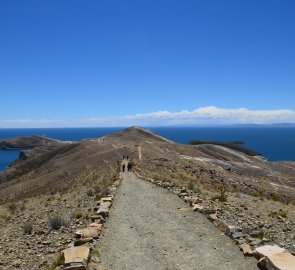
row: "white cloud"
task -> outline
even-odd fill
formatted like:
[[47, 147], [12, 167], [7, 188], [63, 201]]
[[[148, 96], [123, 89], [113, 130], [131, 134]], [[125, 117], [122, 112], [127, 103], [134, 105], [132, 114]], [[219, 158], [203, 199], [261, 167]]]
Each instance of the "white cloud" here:
[[0, 120], [0, 127], [80, 127], [109, 126], [121, 126], [140, 125], [144, 126], [149, 125], [160, 125], [164, 126], [175, 125], [216, 125], [239, 124], [264, 124], [287, 123], [295, 123], [295, 110], [252, 110], [245, 108], [219, 108], [212, 106], [198, 108], [192, 111], [185, 110], [178, 112], [161, 111], [143, 114], [136, 114], [120, 116], [97, 117], [93, 118], [72, 120], [62, 119], [38, 119], [22, 119]]

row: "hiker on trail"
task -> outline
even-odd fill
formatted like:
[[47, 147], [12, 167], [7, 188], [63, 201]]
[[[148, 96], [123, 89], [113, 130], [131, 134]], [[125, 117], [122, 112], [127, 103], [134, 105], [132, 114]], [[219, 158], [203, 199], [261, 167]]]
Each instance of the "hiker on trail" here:
[[123, 155], [123, 161], [125, 159], [125, 155]]
[[122, 169], [123, 173], [125, 170], [125, 164], [123, 164]]
[[127, 155], [126, 159], [129, 160], [129, 156]]
[[132, 164], [130, 163], [128, 163], [127, 167], [128, 171], [131, 171], [132, 169]]

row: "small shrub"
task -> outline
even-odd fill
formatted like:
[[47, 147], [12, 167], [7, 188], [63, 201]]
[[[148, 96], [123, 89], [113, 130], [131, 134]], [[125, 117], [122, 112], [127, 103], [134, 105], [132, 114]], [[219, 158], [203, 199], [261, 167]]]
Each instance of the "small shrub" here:
[[284, 217], [282, 218], [287, 218], [288, 213], [287, 211], [283, 211], [282, 209], [278, 211], [279, 212], [274, 211], [268, 214], [269, 217], [275, 218], [279, 216]]
[[92, 252], [92, 256], [93, 255], [97, 257], [100, 257], [100, 252], [97, 250], [93, 250]]
[[22, 228], [25, 235], [26, 234], [31, 234], [32, 233], [33, 225], [30, 223], [25, 223]]
[[196, 193], [199, 193], [200, 192], [198, 187], [196, 187], [196, 186], [191, 180], [187, 186], [188, 189]]
[[94, 198], [95, 201], [99, 201], [101, 199], [101, 195], [100, 194], [96, 194]]
[[284, 218], [288, 218], [287, 217], [288, 212], [286, 211], [279, 211], [279, 215]]
[[265, 238], [267, 234], [267, 232], [263, 231], [261, 231], [255, 235], [256, 238], [261, 239]]
[[263, 192], [259, 191], [253, 191], [251, 195], [255, 197], [263, 197], [264, 196]]
[[14, 203], [9, 203], [11, 204], [8, 204], [7, 208], [13, 215], [15, 213], [17, 209], [17, 205]]
[[90, 218], [88, 214], [87, 213], [84, 217], [84, 220], [88, 220], [86, 221], [90, 220]]
[[101, 191], [101, 190], [100, 186], [95, 186], [94, 189], [95, 193], [100, 193]]
[[105, 187], [103, 190], [102, 195], [102, 197], [105, 197], [111, 194], [111, 191], [109, 187]]
[[64, 265], [65, 261], [64, 254], [62, 253], [60, 253], [59, 257], [50, 265], [45, 268], [47, 270], [54, 270], [59, 266]]
[[277, 217], [277, 213], [278, 212], [274, 211], [270, 213], [269, 212], [268, 216], [273, 218]]
[[65, 225], [65, 224], [64, 220], [60, 217], [59, 216], [55, 216], [51, 218], [50, 218], [49, 222], [51, 229], [55, 230], [59, 230], [61, 226]]
[[20, 207], [20, 211], [22, 212], [26, 209], [24, 204], [23, 203]]
[[190, 181], [187, 186], [187, 187], [189, 190], [193, 190], [194, 189], [194, 185], [192, 181]]
[[213, 201], [218, 199], [221, 202], [225, 202], [227, 201], [226, 188], [224, 186], [220, 186], [222, 187], [219, 187], [219, 190], [220, 194], [212, 197], [211, 200], [213, 200]]
[[76, 211], [74, 214], [74, 215], [76, 219], [80, 219], [83, 215], [83, 212], [81, 211]]
[[10, 222], [11, 220], [11, 216], [4, 215], [0, 215], [0, 218], [4, 220], [6, 222]]
[[94, 193], [92, 189], [88, 189], [90, 190], [87, 190], [87, 194], [90, 198], [91, 197], [95, 194]]
[[58, 258], [57, 258], [55, 262], [57, 266], [60, 266], [64, 264], [65, 262], [64, 254], [62, 253], [61, 253]]
[[279, 201], [280, 200], [280, 196], [277, 194], [271, 194], [271, 199], [274, 201]]

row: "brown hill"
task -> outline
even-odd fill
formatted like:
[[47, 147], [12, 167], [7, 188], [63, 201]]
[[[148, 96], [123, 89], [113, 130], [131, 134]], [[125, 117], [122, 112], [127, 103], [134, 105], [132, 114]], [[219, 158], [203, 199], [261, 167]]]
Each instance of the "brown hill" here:
[[225, 185], [229, 190], [270, 197], [276, 194], [283, 200], [293, 200], [295, 195], [294, 175], [295, 169], [294, 162], [269, 162], [260, 156], [253, 156], [220, 144], [205, 143], [193, 145], [178, 144], [154, 133], [149, 130], [138, 127], [133, 127], [96, 139], [89, 139], [73, 143], [54, 143], [24, 151], [25, 158], [18, 160], [4, 172], [0, 173], [0, 180], [1, 186], [0, 197], [2, 201], [20, 196], [26, 196], [54, 190], [67, 189], [75, 179], [79, 179], [83, 176], [97, 172], [106, 171], [110, 168], [117, 169], [117, 162], [124, 155], [128, 155], [132, 160], [137, 170], [152, 178], [171, 181], [179, 184], [186, 185], [192, 182], [207, 189], [214, 189], [219, 185]]
[[[53, 265], [59, 252], [67, 247], [71, 241], [74, 231], [89, 224], [89, 217], [97, 205], [97, 200], [105, 196], [111, 183], [118, 178], [122, 156], [129, 156], [134, 171], [145, 178], [150, 178], [159, 185], [173, 190], [194, 192], [203, 205], [218, 212], [218, 216], [230, 224], [241, 227], [246, 231], [257, 232], [262, 239], [252, 236], [246, 240], [253, 247], [263, 244], [277, 244], [295, 252], [294, 232], [295, 224], [295, 212], [294, 205], [290, 203], [295, 198], [295, 162], [269, 162], [262, 157], [252, 156], [223, 145], [212, 144], [186, 145], [178, 144], [141, 127], [134, 127], [102, 137], [84, 140], [77, 142], [60, 142], [36, 147], [23, 151], [20, 159], [16, 160], [8, 169], [0, 174], [0, 248], [0, 269], [14, 270], [20, 265], [20, 269], [54, 269], [46, 266]], [[57, 231], [52, 230], [51, 219], [61, 218], [64, 225]], [[24, 234], [25, 225], [32, 226], [32, 234], [28, 235]], [[140, 198], [132, 197], [135, 193], [130, 193], [128, 200], [136, 203]], [[222, 199], [220, 195], [221, 186], [227, 192]], [[164, 196], [161, 200], [165, 204], [167, 200]], [[196, 228], [193, 224], [191, 232], [195, 232]]]

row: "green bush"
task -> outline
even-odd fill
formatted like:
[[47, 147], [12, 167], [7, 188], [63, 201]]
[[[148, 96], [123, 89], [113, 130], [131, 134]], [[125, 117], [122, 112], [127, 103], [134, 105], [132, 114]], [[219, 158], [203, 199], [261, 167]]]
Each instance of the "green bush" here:
[[83, 212], [78, 210], [78, 211], [75, 212], [74, 215], [76, 219], [78, 219], [82, 218], [83, 214]]
[[258, 233], [255, 235], [256, 238], [261, 239], [265, 238], [267, 234], [265, 231], [262, 231]]
[[94, 198], [95, 201], [99, 201], [102, 197], [100, 194], [96, 194]]
[[279, 201], [280, 200], [280, 196], [277, 194], [271, 194], [271, 199], [274, 201]]
[[100, 252], [97, 250], [93, 250], [92, 252], [92, 256], [93, 255], [97, 257], [100, 257]]

